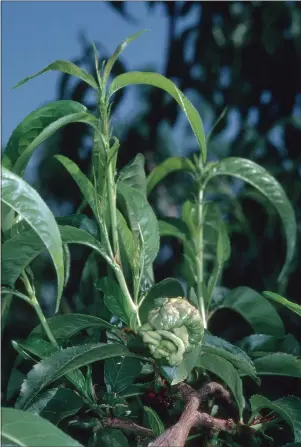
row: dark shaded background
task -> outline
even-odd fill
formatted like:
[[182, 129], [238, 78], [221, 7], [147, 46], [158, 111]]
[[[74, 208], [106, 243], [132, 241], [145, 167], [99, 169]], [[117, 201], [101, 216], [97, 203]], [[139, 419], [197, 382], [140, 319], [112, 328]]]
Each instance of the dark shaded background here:
[[[300, 237], [301, 193], [301, 4], [296, 2], [155, 2], [147, 2], [149, 14], [162, 3], [161, 7], [168, 20], [168, 50], [163, 74], [174, 81], [200, 111], [207, 131], [227, 106], [228, 110], [226, 117], [219, 125], [209, 145], [209, 161], [228, 156], [239, 156], [251, 159], [268, 169], [283, 186], [296, 212]], [[222, 285], [230, 288], [246, 285], [259, 291], [266, 290], [277, 291], [277, 278], [284, 260], [285, 248], [280, 219], [269, 204], [252, 189], [236, 180], [221, 178], [209, 190], [210, 199], [220, 202], [229, 225], [232, 244], [232, 255], [224, 273]], [[130, 123], [126, 117], [112, 120], [115, 132], [121, 142], [119, 168], [140, 152], [145, 155], [147, 172], [170, 155], [192, 156], [197, 150], [196, 142], [178, 106], [160, 90], [146, 87], [137, 87], [137, 113]], [[81, 201], [79, 192], [73, 181], [52, 156], [57, 153], [64, 154], [77, 163], [84, 172], [88, 173], [91, 151], [90, 131], [85, 124], [71, 124], [45, 143], [38, 167], [35, 186], [52, 209], [60, 214], [75, 212]], [[170, 175], [152, 194], [150, 200], [159, 217], [178, 215], [181, 205], [191, 192], [190, 179], [183, 174]], [[182, 246], [173, 239], [163, 238], [161, 250], [155, 265], [156, 281], [171, 276], [183, 277]], [[51, 301], [55, 298], [55, 277], [51, 264], [45, 255], [32, 266], [36, 273], [38, 294], [45, 303], [45, 311], [50, 315], [52, 311]], [[96, 104], [87, 85], [62, 74], [57, 90], [57, 99], [71, 99], [82, 102], [94, 111]], [[74, 308], [84, 264], [89, 253], [86, 249], [72, 249], [72, 263], [71, 278], [65, 291], [69, 305]], [[287, 282], [280, 292], [289, 299], [301, 303], [301, 273], [300, 250], [297, 246], [297, 255]], [[93, 56], [90, 42], [81, 34], [82, 52], [73, 61], [93, 71]], [[298, 336], [298, 320], [295, 315], [280, 309], [288, 330]], [[132, 20], [128, 13], [128, 2], [110, 2], [111, 6], [126, 20]], [[17, 313], [25, 331], [35, 315], [25, 315], [18, 302]], [[128, 70], [121, 57], [112, 70], [114, 76]], [[113, 111], [118, 109], [124, 100], [124, 91], [115, 97]], [[179, 25], [188, 14], [192, 18], [187, 26]], [[220, 333], [223, 329], [223, 321], [230, 322], [226, 319], [216, 324]], [[238, 334], [228, 333], [229, 340], [240, 338]], [[100, 60], [109, 57], [100, 48]], [[150, 71], [152, 67], [134, 67]]]

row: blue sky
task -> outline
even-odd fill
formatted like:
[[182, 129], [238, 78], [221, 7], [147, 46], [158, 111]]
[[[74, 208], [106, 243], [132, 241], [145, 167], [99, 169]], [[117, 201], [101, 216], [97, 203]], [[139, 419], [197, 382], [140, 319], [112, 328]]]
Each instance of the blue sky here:
[[[38, 71], [57, 59], [71, 60], [81, 55], [81, 47], [78, 37], [80, 31], [84, 31], [87, 39], [102, 43], [110, 54], [124, 38], [142, 29], [148, 28], [152, 31], [145, 34], [130, 45], [123, 54], [123, 58], [130, 70], [139, 69], [147, 65], [152, 65], [159, 73], [163, 69], [166, 47], [167, 20], [162, 11], [162, 6], [158, 6], [149, 12], [145, 2], [134, 2], [128, 3], [128, 10], [136, 20], [134, 24], [126, 21], [105, 2], [85, 1], [41, 1], [23, 2], [2, 1], [2, 145], [6, 144], [14, 128], [30, 113], [44, 103], [55, 99], [59, 74], [55, 72], [49, 72], [38, 77], [17, 89], [12, 91], [13, 86], [25, 77]], [[122, 113], [131, 112], [135, 105], [132, 95], [128, 95], [127, 99], [124, 103]]]

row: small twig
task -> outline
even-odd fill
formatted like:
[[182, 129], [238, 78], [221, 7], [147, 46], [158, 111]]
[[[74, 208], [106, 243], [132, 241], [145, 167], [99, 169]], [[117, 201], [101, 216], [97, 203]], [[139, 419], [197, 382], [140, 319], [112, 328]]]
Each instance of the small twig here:
[[102, 421], [104, 426], [106, 427], [113, 428], [117, 428], [125, 430], [132, 432], [138, 436], [144, 436], [150, 437], [154, 436], [152, 430], [138, 425], [133, 422], [128, 420], [124, 420], [116, 418], [107, 418]]
[[192, 427], [200, 427], [212, 433], [220, 431], [232, 432], [236, 425], [231, 419], [226, 420], [216, 418], [206, 413], [198, 411], [199, 407], [210, 397], [214, 396], [223, 400], [226, 404], [231, 404], [230, 393], [219, 384], [215, 382], [211, 382], [206, 385], [200, 390], [196, 391], [188, 385], [184, 383], [177, 385], [176, 390], [176, 394], [186, 402], [185, 408], [178, 422], [173, 426], [168, 429], [160, 436], [148, 445], [148, 447], [183, 447]]

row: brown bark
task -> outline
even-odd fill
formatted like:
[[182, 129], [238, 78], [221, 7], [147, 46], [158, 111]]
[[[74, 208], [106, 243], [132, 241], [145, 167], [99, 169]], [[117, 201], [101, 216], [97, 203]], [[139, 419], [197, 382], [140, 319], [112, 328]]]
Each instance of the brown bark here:
[[198, 411], [200, 405], [206, 401], [210, 397], [215, 396], [224, 400], [227, 404], [231, 404], [230, 394], [220, 384], [213, 382], [206, 384], [200, 391], [195, 391], [188, 385], [184, 383], [178, 384], [176, 392], [181, 398], [186, 401], [186, 406], [179, 420], [176, 424], [165, 431], [162, 435], [158, 437], [152, 442], [148, 444], [148, 447], [184, 447], [187, 438], [192, 427], [198, 426], [212, 433], [222, 430], [224, 431], [231, 432], [235, 423], [231, 420], [225, 420], [216, 418], [209, 415], [209, 414]]

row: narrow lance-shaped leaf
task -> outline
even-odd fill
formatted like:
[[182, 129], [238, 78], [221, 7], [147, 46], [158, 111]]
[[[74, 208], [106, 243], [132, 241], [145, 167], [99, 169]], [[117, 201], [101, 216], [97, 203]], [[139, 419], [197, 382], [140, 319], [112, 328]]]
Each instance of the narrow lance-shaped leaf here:
[[12, 408], [2, 408], [1, 414], [2, 418], [1, 436], [3, 444], [7, 446], [11, 445], [23, 447], [29, 446], [32, 447], [81, 447], [78, 441], [73, 439], [48, 421], [37, 415], [28, 412], [22, 411]]
[[[80, 332], [89, 328], [94, 328], [110, 330], [114, 330], [116, 328], [106, 321], [100, 318], [93, 315], [76, 313], [69, 313], [71, 314], [57, 315], [47, 319], [47, 323], [54, 337], [58, 343], [62, 343], [69, 339]], [[41, 337], [43, 334], [43, 328], [40, 323], [38, 326], [34, 328], [30, 335], [29, 339], [32, 337]]]
[[62, 155], [57, 155], [55, 158], [61, 163], [72, 177], [77, 184], [84, 197], [94, 213], [96, 218], [98, 215], [97, 211], [96, 198], [96, 192], [94, 186], [88, 178], [73, 161], [66, 157]]
[[[15, 236], [4, 243], [2, 247], [2, 283], [12, 287], [19, 276], [32, 261], [45, 250], [45, 246], [37, 234], [31, 230], [29, 230]], [[63, 244], [81, 244], [89, 247], [96, 251], [111, 265], [111, 260], [99, 242], [90, 234], [86, 231], [70, 226], [58, 226], [61, 236]]]
[[16, 404], [16, 408], [27, 408], [44, 388], [68, 373], [76, 369], [100, 360], [120, 356], [140, 357], [132, 353], [124, 346], [120, 344], [99, 344], [91, 344], [81, 345], [63, 349], [55, 353], [38, 363], [28, 374], [26, 380], [22, 383], [21, 393]]
[[250, 160], [237, 157], [230, 157], [213, 164], [208, 175], [207, 182], [214, 177], [221, 175], [230, 175], [241, 179], [250, 184], [258, 190], [273, 203], [282, 221], [285, 234], [287, 247], [285, 263], [279, 276], [279, 282], [286, 274], [293, 257], [296, 244], [297, 228], [294, 211], [285, 192], [282, 187], [275, 178], [271, 175], [262, 167]]
[[125, 73], [118, 76], [114, 79], [110, 87], [109, 94], [111, 95], [120, 89], [127, 86], [141, 84], [154, 86], [164, 90], [172, 96], [180, 106], [186, 115], [199, 144], [203, 161], [205, 164], [207, 154], [206, 141], [202, 121], [199, 114], [195, 108], [191, 103], [172, 81], [161, 75], [156, 73], [144, 72], [128, 72], [130, 73]]
[[144, 196], [146, 196], [146, 177], [144, 168], [145, 160], [143, 155], [139, 153], [139, 154], [125, 166], [121, 170], [119, 174], [119, 180], [143, 193]]
[[70, 61], [58, 60], [50, 64], [40, 71], [32, 75], [25, 78], [17, 84], [14, 88], [16, 88], [24, 84], [30, 80], [48, 71], [59, 71], [71, 75], [75, 76], [81, 79], [93, 88], [93, 89], [98, 90], [98, 86], [94, 78], [84, 70], [79, 67]]
[[263, 294], [265, 297], [282, 305], [286, 307], [300, 316], [301, 316], [301, 306], [296, 303], [290, 301], [280, 295], [279, 294], [267, 291], [264, 291]]
[[143, 30], [139, 32], [138, 32], [123, 40], [123, 42], [119, 44], [113, 54], [108, 60], [106, 64], [104, 69], [103, 80], [103, 84], [106, 85], [108, 79], [112, 69], [115, 63], [119, 56], [131, 42], [144, 33], [148, 31], [149, 30]]
[[51, 256], [57, 273], [58, 285], [56, 309], [59, 309], [60, 300], [62, 293], [64, 281], [64, 273], [63, 252], [61, 235], [53, 214], [36, 191], [22, 179], [3, 167], [2, 170], [2, 201], [12, 208], [24, 219], [28, 222], [28, 223], [38, 235], [47, 248]]
[[125, 207], [132, 230], [136, 235], [139, 241], [140, 235], [140, 230], [143, 237], [144, 245], [144, 263], [146, 269], [154, 260], [159, 250], [159, 238], [158, 223], [154, 212], [143, 194], [134, 188], [129, 186], [123, 182], [118, 182], [118, 196], [124, 200], [122, 204]]
[[3, 165], [18, 174], [22, 174], [30, 158], [39, 145], [61, 128], [71, 123], [78, 122], [87, 123], [96, 129], [97, 123], [96, 117], [88, 112], [86, 107], [77, 102], [69, 100], [62, 100], [47, 104], [39, 108], [27, 116], [17, 127], [12, 134], [5, 149], [3, 160]]
[[186, 171], [193, 172], [195, 171], [195, 167], [191, 161], [187, 158], [175, 157], [170, 157], [154, 168], [148, 176], [147, 179], [147, 189], [148, 195], [158, 183], [169, 174], [173, 172], [182, 171]]

